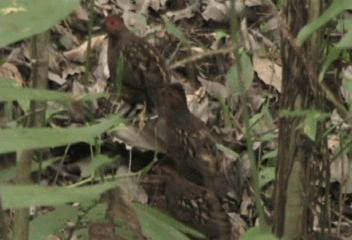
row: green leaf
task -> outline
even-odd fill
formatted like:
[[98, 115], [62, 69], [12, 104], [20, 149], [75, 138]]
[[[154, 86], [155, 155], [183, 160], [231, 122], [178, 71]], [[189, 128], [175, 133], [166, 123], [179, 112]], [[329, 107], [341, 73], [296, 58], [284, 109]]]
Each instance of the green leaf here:
[[223, 39], [225, 39], [229, 36], [228, 33], [223, 30], [219, 30], [215, 32], [215, 39], [216, 45]]
[[347, 33], [343, 36], [339, 42], [337, 43], [336, 48], [344, 49], [347, 48], [351, 48], [352, 46], [352, 31], [350, 28]]
[[346, 10], [351, 8], [352, 4], [352, 0], [335, 0], [325, 12], [316, 20], [302, 28], [297, 37], [298, 44], [301, 45], [313, 34], [320, 28], [322, 27], [334, 18], [339, 14]]
[[[92, 222], [104, 222], [107, 220], [106, 217], [107, 204], [106, 203], [102, 203], [96, 204], [96, 202], [94, 201], [82, 201], [80, 203], [83, 209], [89, 209], [89, 210], [86, 214], [87, 221]], [[92, 205], [96, 205], [92, 208], [91, 207]]]
[[119, 124], [123, 121], [119, 116], [115, 116], [109, 119], [101, 121], [101, 123], [87, 127], [75, 128], [54, 128], [56, 129], [48, 128], [26, 128], [8, 129], [0, 130], [0, 153], [6, 153], [16, 151], [21, 151], [31, 149], [45, 148], [52, 147], [61, 146], [78, 142], [86, 142], [90, 144], [94, 144], [94, 139], [102, 133], [108, 130], [114, 126]]
[[0, 170], [0, 183], [4, 183], [11, 179], [13, 179], [16, 175], [16, 167], [14, 166], [10, 166], [12, 167], [8, 167], [4, 169]]
[[[14, 166], [10, 166], [0, 170], [0, 183], [5, 183], [9, 181], [10, 179], [14, 179], [16, 175], [16, 167]], [[43, 169], [43, 170], [50, 166], [56, 161], [60, 159], [60, 157], [54, 157], [56, 158], [49, 159], [45, 161], [41, 164], [41, 169]], [[33, 172], [39, 170], [39, 163], [35, 164], [33, 164], [32, 167], [31, 171]]]
[[229, 155], [236, 159], [240, 157], [238, 153], [231, 149], [221, 144], [216, 144], [216, 147], [221, 151], [224, 153]]
[[319, 80], [322, 81], [320, 80], [324, 79], [325, 74], [328, 70], [330, 66], [340, 55], [342, 51], [342, 49], [341, 48], [337, 48], [333, 47], [333, 48], [329, 50], [325, 61], [324, 62], [322, 67], [321, 68], [319, 75]]
[[305, 115], [304, 125], [303, 129], [305, 133], [310, 139], [314, 141], [316, 137], [318, 122], [322, 121], [327, 118], [329, 118], [329, 114], [328, 113], [324, 113], [316, 110], [307, 110]]
[[50, 187], [34, 185], [0, 185], [0, 196], [2, 200], [4, 208], [27, 208], [31, 206], [54, 205], [58, 205], [75, 201], [98, 200], [101, 194], [109, 189], [116, 187], [117, 183], [116, 181], [114, 182], [110, 182], [87, 187], [74, 188], [56, 187]]
[[0, 48], [17, 41], [42, 32], [48, 29], [63, 19], [71, 12], [78, 8], [80, 1], [78, 0], [38, 0], [34, 1], [30, 0], [19, 0], [15, 1], [11, 0], [1, 0], [0, 3]]
[[275, 236], [268, 230], [263, 228], [258, 227], [254, 227], [252, 228], [251, 228], [243, 234], [240, 236], [240, 240], [276, 240], [280, 240]]
[[215, 32], [215, 38], [216, 42], [217, 42], [223, 39], [224, 38], [225, 38], [229, 36], [227, 32], [223, 30], [219, 30]]
[[277, 149], [272, 151], [271, 151], [264, 154], [262, 158], [263, 160], [268, 159], [276, 158], [278, 153]]
[[101, 154], [94, 157], [87, 168], [85, 169], [84, 170], [85, 173], [81, 175], [88, 175], [92, 174], [97, 170], [105, 166], [109, 165], [114, 162], [115, 162], [120, 159], [119, 158], [118, 156], [113, 158], [109, 158], [108, 156], [104, 155]]
[[142, 226], [143, 232], [147, 233], [153, 240], [166, 240], [164, 239], [173, 240], [190, 240], [182, 233], [185, 233], [201, 239], [205, 238], [204, 235], [193, 229], [176, 220], [165, 214], [157, 210], [147, 206], [141, 204], [135, 203], [134, 206], [135, 209]]
[[352, 112], [352, 79], [350, 79], [346, 77], [344, 77], [342, 82], [342, 86], [344, 87], [346, 94], [345, 92], [346, 97], [345, 98], [349, 108], [349, 111]]
[[264, 187], [266, 184], [275, 179], [275, 168], [273, 167], [265, 167], [260, 171], [259, 186], [260, 188]]
[[[74, 101], [78, 98], [71, 94], [57, 91], [38, 89], [34, 89], [22, 88], [14, 86], [6, 86], [6, 79], [1, 79], [0, 77], [0, 82], [3, 82], [3, 84], [0, 84], [0, 101], [27, 101], [31, 100], [42, 101], [51, 101], [66, 102], [70, 102]], [[79, 96], [79, 100], [91, 100], [106, 96], [104, 92], [103, 94], [91, 95], [93, 94], [86, 94]]]
[[32, 221], [30, 223], [30, 234], [29, 239], [32, 240], [45, 239], [50, 235], [54, 235], [58, 236], [62, 235], [61, 230], [67, 227], [67, 221], [76, 222], [79, 213], [77, 208], [67, 205], [63, 205], [61, 206], [57, 206], [55, 210], [44, 215], [38, 216]]
[[9, 87], [20, 87], [15, 79], [0, 78], [0, 88]]
[[261, 120], [264, 116], [264, 113], [262, 112], [260, 112], [251, 117], [249, 121], [251, 129], [252, 128], [256, 127], [254, 126], [258, 124], [259, 124]]
[[173, 23], [165, 19], [166, 28], [169, 33], [173, 35], [178, 39], [185, 45], [189, 45], [190, 41], [182, 31]]
[[277, 137], [277, 133], [271, 132], [269, 132], [265, 134], [261, 137], [261, 141], [270, 141], [272, 140], [277, 139], [278, 135]]
[[244, 52], [243, 51], [240, 55], [240, 59], [238, 63], [231, 68], [226, 77], [226, 82], [229, 87], [232, 94], [239, 95], [243, 93], [240, 91], [248, 91], [250, 88], [252, 84], [254, 76], [253, 66], [252, 65], [251, 60], [248, 55]]

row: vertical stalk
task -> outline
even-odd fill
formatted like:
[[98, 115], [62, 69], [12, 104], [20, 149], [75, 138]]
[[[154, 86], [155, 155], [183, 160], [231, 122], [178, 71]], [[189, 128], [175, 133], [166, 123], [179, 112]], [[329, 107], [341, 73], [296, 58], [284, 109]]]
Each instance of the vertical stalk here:
[[[46, 89], [48, 84], [47, 75], [48, 77], [49, 48], [49, 42], [50, 32], [47, 31], [32, 38], [32, 56], [34, 63], [32, 75], [32, 87], [39, 89]], [[26, 150], [28, 151], [18, 152], [17, 157], [16, 184], [29, 184], [31, 180], [30, 178], [31, 172], [32, 160], [38, 154], [33, 150]], [[14, 240], [27, 240], [29, 237], [29, 209], [24, 208], [15, 210], [14, 229]], [[45, 125], [46, 102], [31, 101], [30, 108], [30, 113], [27, 122], [27, 127], [40, 127]]]
[[0, 239], [4, 240], [8, 240], [7, 233], [7, 228], [5, 222], [5, 213], [3, 208], [2, 207], [2, 202], [0, 198]]
[[[245, 84], [245, 79], [242, 79], [242, 72], [243, 67], [240, 61], [241, 57], [241, 53], [243, 46], [243, 42], [242, 37], [240, 33], [240, 26], [237, 19], [237, 15], [235, 7], [235, 0], [230, 0], [231, 14], [231, 23], [230, 21], [231, 29], [231, 39], [235, 47], [234, 53], [237, 64], [237, 78], [239, 79], [240, 85], [239, 83], [241, 95], [242, 108], [244, 127], [244, 134], [246, 139], [247, 147], [247, 153], [249, 157], [251, 163], [252, 177], [252, 181], [256, 202], [256, 208], [258, 212], [259, 220], [259, 224], [262, 226], [266, 226], [263, 210], [261, 203], [259, 189], [259, 182], [258, 178], [259, 176], [258, 167], [255, 159], [255, 155], [253, 149], [253, 145], [250, 126], [250, 117], [249, 112], [247, 107], [248, 99], [247, 90], [243, 87], [247, 84]], [[237, 1], [243, 1], [239, 0]]]
[[88, 84], [89, 82], [91, 62], [90, 63], [91, 53], [91, 46], [92, 32], [94, 16], [94, 0], [89, 0], [90, 11], [89, 12], [88, 32], [87, 47], [86, 63], [85, 70], [85, 83]]

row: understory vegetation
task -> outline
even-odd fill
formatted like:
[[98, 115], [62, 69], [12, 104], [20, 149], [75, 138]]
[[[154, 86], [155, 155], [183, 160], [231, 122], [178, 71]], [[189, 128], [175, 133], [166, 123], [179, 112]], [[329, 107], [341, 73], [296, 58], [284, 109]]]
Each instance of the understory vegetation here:
[[[350, 239], [352, 231], [351, 210], [352, 195], [351, 160], [351, 96], [352, 90], [351, 45], [351, 0], [312, 1], [236, 0], [179, 0], [122, 1], [116, 0], [0, 0], [0, 239], [156, 239], [220, 239], [225, 240], [219, 227], [228, 228], [230, 239]], [[131, 65], [145, 68], [145, 74], [152, 74], [148, 58], [151, 51], [133, 53], [147, 58], [143, 64], [118, 61], [116, 79], [110, 79], [108, 36], [103, 24], [105, 17], [112, 14], [120, 15], [126, 28], [157, 50], [157, 68], [163, 58], [173, 87], [170, 92], [164, 91], [156, 112], [146, 96], [142, 101], [131, 99], [122, 77]], [[221, 226], [219, 212], [225, 213], [229, 226]], [[185, 115], [180, 111], [184, 96], [186, 98]], [[214, 164], [215, 174], [207, 176], [208, 171]], [[137, 95], [149, 93], [142, 86]], [[183, 148], [173, 147], [178, 139]]]

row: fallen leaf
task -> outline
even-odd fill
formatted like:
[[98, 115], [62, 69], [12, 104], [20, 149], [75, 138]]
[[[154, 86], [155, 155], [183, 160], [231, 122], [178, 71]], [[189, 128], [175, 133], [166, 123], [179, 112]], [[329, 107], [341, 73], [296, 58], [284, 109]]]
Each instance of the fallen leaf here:
[[[67, 51], [63, 53], [64, 56], [71, 61], [80, 63], [84, 63], [86, 61], [86, 57], [88, 44], [88, 42], [86, 41], [77, 48]], [[101, 35], [92, 38], [91, 45], [92, 50], [96, 50], [100, 48], [105, 40], [106, 40], [106, 35]]]
[[270, 60], [267, 58], [263, 58], [255, 56], [253, 58], [253, 63], [254, 69], [257, 73], [260, 79], [266, 84], [272, 86], [277, 89], [277, 91], [281, 93], [282, 75], [282, 68], [274, 62]]

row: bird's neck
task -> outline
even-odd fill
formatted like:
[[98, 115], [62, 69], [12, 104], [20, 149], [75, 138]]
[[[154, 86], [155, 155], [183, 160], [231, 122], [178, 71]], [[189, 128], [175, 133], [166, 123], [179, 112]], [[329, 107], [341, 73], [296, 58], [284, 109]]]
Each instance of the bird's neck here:
[[109, 32], [109, 38], [111, 41], [112, 42], [118, 42], [125, 39], [129, 38], [129, 37], [134, 34], [133, 33], [129, 31], [126, 27], [123, 27], [117, 31], [113, 31]]

